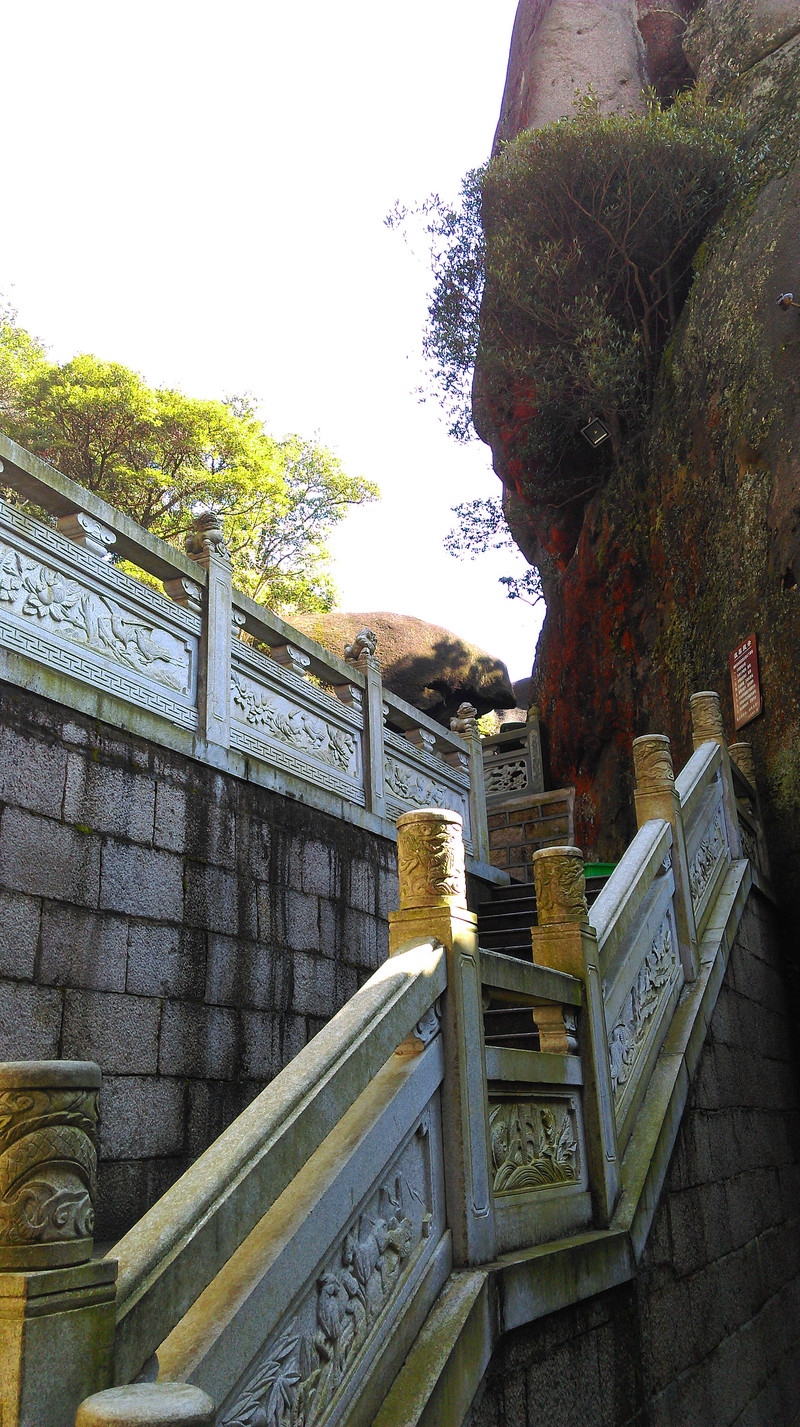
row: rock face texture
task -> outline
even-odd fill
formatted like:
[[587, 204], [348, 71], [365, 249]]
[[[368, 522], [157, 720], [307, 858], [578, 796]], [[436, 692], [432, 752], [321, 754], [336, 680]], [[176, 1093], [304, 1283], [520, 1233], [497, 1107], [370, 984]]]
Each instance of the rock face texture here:
[[[533, 696], [548, 729], [553, 777], [577, 788], [576, 839], [590, 856], [614, 858], [630, 835], [631, 741], [638, 733], [668, 731], [675, 737], [677, 763], [690, 753], [688, 695], [697, 688], [718, 688], [734, 740], [728, 656], [742, 638], [755, 631], [759, 644], [764, 714], [738, 736], [752, 741], [779, 883], [800, 883], [800, 518], [800, 309], [780, 310], [775, 299], [784, 291], [800, 292], [800, 172], [796, 142], [777, 150], [800, 109], [800, 0], [706, 0], [702, 4], [558, 6], [522, 0], [517, 20], [499, 134], [502, 139], [553, 117], [549, 95], [567, 112], [561, 77], [550, 72], [550, 29], [559, 17], [572, 27], [572, 54], [585, 42], [583, 9], [590, 8], [622, 67], [640, 44], [650, 80], [666, 94], [692, 72], [715, 98], [731, 98], [748, 115], [754, 142], [770, 146], [772, 177], [727, 213], [696, 260], [697, 275], [662, 364], [638, 482], [613, 481], [567, 511], [537, 504], [535, 472], [521, 480], [509, 467], [502, 437], [477, 412], [506, 488], [506, 509], [520, 547], [542, 570], [549, 607], [534, 669]], [[605, 106], [628, 107], [629, 98], [615, 100], [606, 44], [595, 45], [596, 88]], [[624, 47], [617, 37], [627, 22], [629, 37]]]
[[480, 715], [495, 709], [514, 708], [516, 700], [506, 666], [483, 650], [447, 630], [414, 617], [385, 612], [332, 613], [295, 616], [296, 626], [330, 651], [339, 654], [361, 628], [370, 628], [378, 636], [377, 655], [381, 663], [384, 683], [389, 690], [448, 726], [460, 703], [467, 701], [476, 706]]

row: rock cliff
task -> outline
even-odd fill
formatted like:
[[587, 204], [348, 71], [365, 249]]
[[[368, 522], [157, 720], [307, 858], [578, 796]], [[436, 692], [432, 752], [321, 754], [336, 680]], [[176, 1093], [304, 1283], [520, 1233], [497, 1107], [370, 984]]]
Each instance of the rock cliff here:
[[519, 471], [502, 430], [494, 428], [478, 370], [476, 419], [505, 486], [507, 514], [521, 549], [542, 571], [549, 609], [535, 658], [533, 696], [548, 727], [553, 777], [577, 788], [577, 840], [592, 857], [614, 858], [630, 835], [631, 742], [640, 732], [670, 731], [682, 761], [689, 749], [688, 695], [707, 686], [720, 690], [733, 737], [728, 654], [746, 634], [757, 633], [765, 713], [739, 735], [752, 742], [780, 881], [800, 883], [800, 510], [800, 310], [777, 307], [779, 293], [800, 290], [800, 163], [795, 159], [800, 88], [800, 0], [710, 0], [669, 4], [522, 0], [516, 22], [497, 142], [568, 112], [573, 89], [592, 81], [604, 108], [630, 108], [639, 101], [642, 76], [666, 98], [697, 77], [713, 98], [730, 99], [747, 113], [752, 141], [762, 145], [771, 177], [728, 211], [696, 257], [694, 282], [662, 361], [636, 477], [612, 476], [587, 499], [562, 510], [547, 505], [535, 470]]

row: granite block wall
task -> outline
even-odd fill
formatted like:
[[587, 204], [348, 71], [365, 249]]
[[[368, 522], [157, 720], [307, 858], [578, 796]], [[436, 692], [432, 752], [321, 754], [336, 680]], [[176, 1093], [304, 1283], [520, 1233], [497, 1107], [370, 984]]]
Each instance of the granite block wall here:
[[800, 1421], [800, 1109], [795, 1056], [773, 913], [755, 892], [742, 921], [687, 1106], [637, 1280], [508, 1334], [501, 1341], [473, 1410], [471, 1427], [660, 1427], [792, 1427]]
[[396, 846], [317, 810], [5, 686], [0, 686], [0, 1059], [74, 1058], [98, 1060], [102, 1070], [98, 1239], [108, 1241], [124, 1231], [350, 996], [388, 953], [387, 913], [397, 905]]

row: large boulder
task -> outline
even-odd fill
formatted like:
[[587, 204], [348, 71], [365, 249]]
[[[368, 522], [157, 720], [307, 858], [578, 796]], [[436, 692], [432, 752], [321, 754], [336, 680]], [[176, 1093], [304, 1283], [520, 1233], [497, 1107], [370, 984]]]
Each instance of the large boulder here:
[[329, 612], [324, 614], [300, 615], [294, 618], [296, 626], [331, 652], [342, 656], [345, 647], [363, 627], [370, 628], [377, 636], [377, 656], [381, 662], [384, 683], [389, 690], [445, 725], [463, 701], [471, 702], [481, 715], [497, 708], [513, 708], [516, 702], [506, 666], [484, 650], [449, 631], [412, 616], [383, 612]]

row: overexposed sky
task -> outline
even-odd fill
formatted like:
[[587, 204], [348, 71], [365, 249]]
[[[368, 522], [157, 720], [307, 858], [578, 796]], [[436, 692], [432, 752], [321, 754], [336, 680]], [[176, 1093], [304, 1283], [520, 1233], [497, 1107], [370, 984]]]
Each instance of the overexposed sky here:
[[422, 250], [414, 251], [382, 222], [394, 202], [455, 195], [461, 175], [487, 157], [499, 109], [517, 0], [405, 0], [401, 7], [370, 0], [230, 0], [224, 5], [182, 0], [38, 2], [5, 9], [2, 18], [5, 218], [0, 235], [0, 290], [18, 307], [22, 324], [44, 339], [60, 360], [82, 350], [135, 367], [150, 381], [205, 396], [250, 391], [272, 433], [314, 435], [337, 452], [347, 469], [377, 481], [384, 501], [352, 514], [334, 538], [341, 609], [392, 610], [443, 624], [506, 660], [513, 679], [529, 674], [542, 613], [505, 598], [496, 575], [524, 571], [522, 557], [503, 553], [471, 564], [454, 561], [440, 547], [454, 503], [500, 492], [485, 447], [455, 445], [432, 404], [418, 404], [421, 334], [429, 275]]

